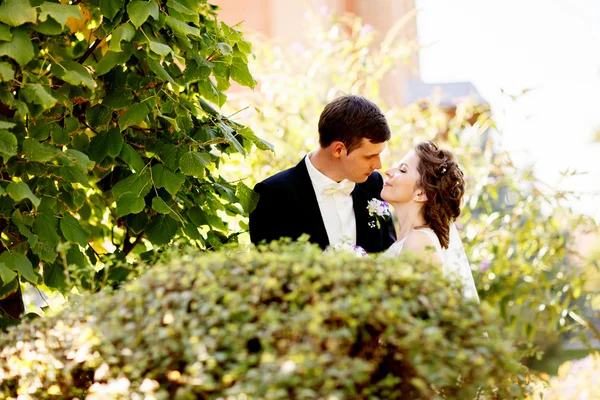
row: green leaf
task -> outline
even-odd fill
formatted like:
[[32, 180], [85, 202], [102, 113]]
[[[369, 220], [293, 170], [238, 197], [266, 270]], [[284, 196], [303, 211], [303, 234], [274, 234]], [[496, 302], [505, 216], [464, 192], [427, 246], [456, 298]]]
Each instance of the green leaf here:
[[110, 41], [109, 50], [115, 52], [121, 52], [121, 42], [124, 41], [129, 42], [134, 38], [135, 34], [135, 28], [129, 23], [124, 23], [115, 29], [112, 34], [112, 38]]
[[46, 19], [48, 20], [42, 22], [38, 21], [37, 24], [31, 26], [32, 29], [45, 35], [58, 35], [62, 33], [65, 29], [62, 25], [51, 18]]
[[31, 41], [28, 31], [24, 28], [20, 28], [12, 29], [13, 40], [9, 42], [4, 42], [0, 43], [0, 56], [5, 55], [15, 60], [23, 68], [28, 62], [32, 60], [35, 54], [34, 51], [34, 47]]
[[12, 39], [12, 34], [9, 26], [2, 24], [0, 24], [0, 41], [11, 41]]
[[5, 163], [11, 157], [17, 154], [17, 140], [15, 136], [11, 133], [5, 130], [0, 130], [0, 154], [3, 158]]
[[222, 42], [217, 44], [217, 47], [219, 50], [223, 55], [228, 55], [232, 53], [233, 52], [233, 48], [228, 44]]
[[50, 160], [56, 157], [60, 152], [57, 148], [53, 146], [46, 143], [41, 143], [34, 139], [25, 139], [22, 146], [25, 154], [25, 158], [31, 161], [40, 162], [45, 162]]
[[58, 289], [63, 292], [67, 291], [68, 287], [66, 282], [65, 267], [64, 263], [61, 261], [50, 263], [44, 265], [43, 272], [43, 277], [44, 283], [47, 287]]
[[120, 87], [116, 87], [111, 90], [102, 101], [102, 105], [112, 109], [118, 110], [130, 105], [134, 97], [132, 91], [126, 88]]
[[148, 115], [150, 111], [146, 103], [142, 102], [143, 103], [137, 103], [132, 106], [128, 109], [119, 117], [118, 122], [121, 131], [125, 130], [127, 127], [138, 124], [145, 120]]
[[187, 21], [193, 22], [198, 25], [199, 19], [198, 12], [187, 7], [190, 6], [190, 7], [193, 5], [187, 5], [181, 4], [182, 2], [174, 0], [167, 0], [167, 7], [171, 8], [181, 15], [182, 15], [183, 19]]
[[235, 81], [242, 85], [247, 87], [254, 88], [256, 84], [256, 82], [250, 73], [246, 62], [242, 58], [238, 57], [234, 57], [232, 62], [230, 71], [231, 77]]
[[173, 85], [176, 87], [178, 86], [174, 80], [171, 76], [162, 66], [159, 61], [149, 58], [147, 60], [149, 68], [160, 78], [163, 80], [168, 81]]
[[182, 173], [186, 175], [190, 175], [198, 178], [204, 176], [204, 169], [210, 165], [211, 161], [209, 153], [193, 152], [188, 152], [183, 155], [180, 160], [180, 169]]
[[31, 246], [35, 245], [38, 240], [36, 236], [32, 234], [27, 225], [32, 225], [33, 221], [29, 222], [29, 219], [34, 217], [28, 216], [30, 215], [23, 216], [18, 209], [15, 209], [11, 217], [12, 222], [18, 227], [19, 233], [27, 238], [29, 243]]
[[60, 227], [63, 234], [66, 239], [71, 242], [76, 243], [83, 247], [87, 246], [89, 238], [89, 232], [85, 230], [80, 226], [79, 221], [75, 218], [69, 213], [63, 215], [60, 221]]
[[185, 177], [179, 173], [175, 173], [160, 163], [152, 167], [152, 174], [155, 186], [158, 188], [164, 187], [173, 197], [179, 192], [181, 185], [185, 182]]
[[200, 29], [191, 26], [177, 19], [170, 16], [167, 16], [165, 20], [167, 25], [172, 29], [175, 34], [180, 35], [185, 37], [188, 36], [194, 36], [200, 38], [201, 32], [200, 34]]
[[138, 152], [130, 145], [126, 143], [124, 143], [120, 154], [120, 158], [127, 163], [132, 170], [136, 172], [142, 171], [145, 165], [142, 158]]
[[159, 55], [164, 56], [168, 55], [171, 51], [171, 49], [168, 45], [162, 44], [162, 43], [150, 40], [149, 43], [150, 50]]
[[15, 72], [11, 65], [9, 63], [5, 62], [0, 62], [0, 81], [5, 82], [13, 81], [12, 80], [14, 77]]
[[7, 268], [11, 269], [20, 273], [22, 277], [28, 281], [33, 284], [37, 284], [38, 278], [35, 274], [31, 262], [25, 255], [18, 253], [8, 251], [4, 251], [0, 256], [0, 264], [4, 264]]
[[74, 166], [61, 166], [58, 172], [61, 177], [67, 181], [73, 183], [79, 183], [86, 187], [90, 187], [89, 180], [87, 174], [83, 172], [78, 168]]
[[[226, 100], [226, 96], [216, 88], [216, 87], [210, 78], [205, 80], [198, 81], [198, 87], [201, 95], [210, 101], [216, 104], [220, 107], [224, 104]], [[204, 107], [201, 108], [205, 109]]]
[[138, 28], [147, 20], [149, 16], [152, 16], [154, 20], [159, 20], [159, 10], [158, 5], [154, 0], [148, 1], [136, 1], [138, 0], [130, 2], [127, 6], [127, 12], [132, 23]]
[[12, 270], [7, 267], [4, 263], [0, 263], [0, 279], [3, 285], [5, 285], [10, 282], [17, 277], [17, 274]]
[[95, 82], [86, 68], [80, 64], [73, 61], [65, 60], [58, 64], [53, 64], [52, 71], [54, 74], [63, 80], [75, 86], [85, 85], [92, 90], [95, 86]]
[[164, 245], [168, 244], [173, 237], [177, 231], [179, 224], [174, 220], [168, 216], [164, 215], [156, 215], [152, 222], [150, 223], [146, 232], [147, 237], [153, 245]]
[[33, 204], [36, 209], [40, 203], [40, 199], [34, 195], [28, 185], [24, 182], [10, 182], [6, 188], [6, 191], [12, 199], [16, 202], [18, 202], [24, 199], [29, 199]]
[[57, 256], [55, 249], [56, 245], [51, 244], [40, 240], [38, 240], [35, 244], [31, 245], [32, 252], [38, 256], [42, 260], [48, 263], [52, 263], [56, 260]]
[[244, 155], [245, 155], [245, 149], [235, 136], [234, 134], [235, 132], [230, 126], [223, 122], [219, 122], [217, 125], [229, 143], [231, 143], [237, 151]]
[[44, 211], [38, 213], [34, 222], [33, 227], [33, 232], [37, 235], [40, 240], [49, 244], [53, 249], [60, 242], [60, 238], [57, 233], [58, 225], [58, 220], [54, 214], [49, 211]]
[[[20, 286], [20, 283], [18, 279], [15, 279], [10, 282], [4, 286], [0, 287], [0, 301], [6, 298], [12, 294], [16, 293]], [[19, 324], [19, 320], [13, 319], [0, 318], [0, 329], [4, 329], [8, 326], [14, 325], [15, 326]]]
[[100, 132], [95, 136], [91, 140], [88, 148], [88, 152], [92, 160], [93, 160], [97, 163], [101, 163], [107, 155], [114, 157], [118, 156], [120, 154], [123, 144], [122, 136], [119, 130], [114, 128], [106, 132]]
[[259, 195], [246, 185], [242, 182], [238, 182], [236, 186], [236, 195], [245, 212], [249, 214], [254, 210], [257, 204], [259, 199]]
[[85, 154], [77, 150], [71, 149], [67, 149], [63, 154], [63, 156], [68, 157], [74, 164], [78, 168], [84, 173], [85, 173], [89, 170], [93, 169], [95, 163], [89, 159], [88, 155]]
[[47, 17], [49, 16], [59, 23], [62, 27], [66, 26], [67, 19], [71, 17], [77, 19], [81, 19], [81, 12], [78, 6], [63, 4], [52, 3], [47, 1], [41, 4], [40, 8], [39, 21], [46, 21]]
[[169, 214], [173, 211], [171, 209], [163, 199], [157, 196], [152, 199], [152, 209], [159, 213], [164, 214]]
[[87, 122], [90, 126], [94, 128], [105, 125], [111, 120], [112, 116], [112, 110], [108, 108], [101, 104], [99, 104], [87, 109], [85, 114]]
[[40, 105], [44, 109], [48, 109], [53, 107], [57, 103], [57, 99], [52, 96], [49, 92], [49, 90], [40, 84], [25, 84], [21, 92], [25, 99], [28, 102]]
[[136, 214], [144, 210], [145, 206], [145, 202], [143, 197], [141, 197], [136, 194], [131, 192], [128, 192], [119, 197], [116, 203], [116, 217], [119, 218], [126, 215], [131, 214]]
[[0, 21], [11, 26], [18, 26], [30, 22], [35, 23], [37, 14], [35, 8], [32, 7], [29, 0], [4, 0], [0, 6]]
[[107, 73], [113, 69], [117, 65], [123, 65], [128, 61], [132, 54], [131, 50], [119, 51], [121, 52], [108, 51], [101, 59], [95, 67], [96, 75], [101, 76]]
[[121, 152], [124, 143], [122, 135], [118, 128], [113, 128], [108, 131], [107, 138], [108, 155], [112, 157], [117, 157]]
[[12, 122], [9, 122], [0, 120], [0, 129], [11, 129], [16, 126], [16, 124]]
[[112, 20], [123, 7], [124, 5], [124, 0], [100, 0], [100, 9], [101, 13], [109, 19]]
[[195, 206], [189, 210], [188, 215], [193, 224], [197, 226], [207, 225], [209, 224], [208, 217], [207, 213], [199, 207]]
[[143, 197], [149, 193], [152, 187], [151, 177], [147, 168], [142, 174], [136, 173], [131, 175], [115, 184], [111, 190], [114, 198], [118, 199], [131, 191], [136, 197]]
[[65, 123], [65, 131], [70, 134], [76, 132], [79, 128], [79, 121], [77, 118], [73, 117], [66, 117], [64, 121]]
[[256, 145], [258, 149], [263, 150], [269, 150], [274, 152], [274, 145], [256, 136], [251, 129], [247, 127], [244, 127], [238, 130], [238, 132], [241, 135], [251, 141]]
[[56, 129], [52, 129], [51, 133], [52, 141], [55, 145], [59, 145], [61, 146], [66, 145], [70, 143], [70, 137], [68, 133], [63, 129], [56, 125]]

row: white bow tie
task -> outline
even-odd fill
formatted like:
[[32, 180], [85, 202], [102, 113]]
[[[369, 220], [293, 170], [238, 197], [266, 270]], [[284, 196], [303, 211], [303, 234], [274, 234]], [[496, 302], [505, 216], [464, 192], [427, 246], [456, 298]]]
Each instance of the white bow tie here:
[[331, 184], [324, 188], [322, 193], [327, 196], [337, 194], [339, 194], [347, 196], [351, 194], [355, 186], [354, 182], [347, 180], [343, 180], [342, 182], [336, 183]]

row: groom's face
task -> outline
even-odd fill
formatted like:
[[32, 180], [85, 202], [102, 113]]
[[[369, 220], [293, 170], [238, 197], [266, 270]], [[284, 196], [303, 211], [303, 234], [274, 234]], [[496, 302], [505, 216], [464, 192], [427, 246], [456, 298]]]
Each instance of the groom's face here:
[[351, 151], [350, 153], [344, 152], [340, 158], [341, 164], [345, 179], [358, 183], [365, 182], [372, 172], [382, 167], [381, 162], [380, 155], [385, 148], [386, 144], [385, 143], [372, 143], [369, 139], [363, 138], [360, 146]]

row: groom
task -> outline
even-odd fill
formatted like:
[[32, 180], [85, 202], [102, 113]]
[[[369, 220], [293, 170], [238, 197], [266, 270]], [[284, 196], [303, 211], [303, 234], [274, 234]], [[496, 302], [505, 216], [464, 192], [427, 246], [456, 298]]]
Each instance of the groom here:
[[250, 236], [253, 243], [269, 242], [284, 237], [296, 239], [303, 234], [309, 234], [311, 243], [316, 243], [323, 249], [330, 245], [345, 243], [360, 246], [369, 253], [385, 251], [395, 240], [395, 230], [391, 219], [375, 221], [376, 216], [370, 216], [367, 207], [368, 200], [379, 199], [384, 180], [375, 170], [381, 168], [380, 155], [391, 135], [386, 119], [375, 104], [360, 96], [342, 96], [327, 105], [321, 113], [318, 126], [320, 147], [306, 155], [300, 163], [257, 184], [254, 189], [260, 196], [257, 206], [250, 216]]

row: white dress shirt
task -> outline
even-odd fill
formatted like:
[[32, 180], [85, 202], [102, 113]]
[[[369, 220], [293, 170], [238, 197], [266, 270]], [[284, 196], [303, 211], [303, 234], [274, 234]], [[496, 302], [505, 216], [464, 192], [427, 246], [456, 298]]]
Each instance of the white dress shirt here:
[[[349, 188], [354, 188], [354, 183], [344, 180], [338, 183], [328, 177], [316, 169], [311, 162], [309, 158], [310, 152], [305, 158], [306, 167], [314, 189], [321, 214], [329, 240], [330, 245], [334, 246], [341, 243], [356, 245], [356, 227], [355, 216], [353, 206], [353, 200]], [[340, 187], [340, 191], [330, 190], [336, 187]], [[332, 191], [336, 192], [332, 194], [326, 194]]]

